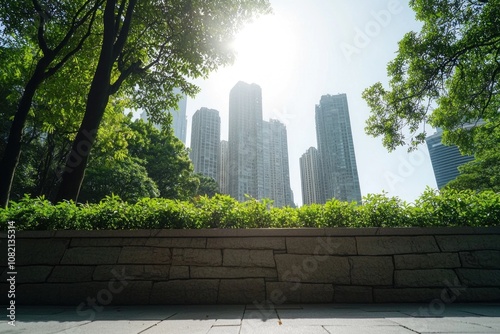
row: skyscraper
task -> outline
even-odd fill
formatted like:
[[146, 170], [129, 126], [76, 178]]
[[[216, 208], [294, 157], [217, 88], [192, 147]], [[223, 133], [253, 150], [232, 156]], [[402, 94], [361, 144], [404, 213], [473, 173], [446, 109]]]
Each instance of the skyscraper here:
[[260, 87], [255, 84], [248, 84], [240, 81], [230, 90], [229, 107], [229, 194], [239, 201], [245, 201], [245, 193], [257, 199], [264, 198], [264, 186], [262, 132], [262, 92]]
[[[187, 105], [187, 96], [178, 88], [174, 88], [173, 93], [176, 94], [181, 94], [182, 98], [179, 100], [177, 109], [172, 109], [165, 111], [172, 115], [172, 127], [174, 131], [174, 135], [179, 139], [186, 145], [187, 121], [186, 113]], [[145, 121], [148, 121], [148, 117], [146, 111], [142, 112], [140, 117]], [[161, 127], [157, 124], [154, 126], [159, 129]]]
[[322, 95], [319, 105], [316, 105], [316, 131], [319, 155], [321, 163], [321, 183], [325, 201], [334, 198], [345, 201], [356, 201], [361, 204], [361, 194], [356, 162], [346, 94], [341, 94], [337, 95]]
[[292, 191], [290, 187], [289, 164], [288, 155], [287, 134], [285, 125], [277, 120], [270, 120], [269, 122], [263, 121], [263, 142], [264, 164], [264, 197], [272, 199], [275, 207], [294, 206]]
[[438, 129], [436, 133], [426, 138], [426, 141], [430, 156], [432, 165], [434, 172], [437, 185], [440, 190], [444, 186], [450, 181], [455, 179], [459, 174], [458, 167], [461, 165], [474, 159], [474, 157], [461, 154], [457, 146], [447, 146], [442, 144], [442, 130]]
[[316, 203], [325, 203], [323, 189], [321, 185], [321, 172], [319, 155], [317, 149], [311, 146], [302, 156], [300, 159], [301, 185], [303, 204], [306, 205]]
[[220, 192], [224, 194], [229, 194], [229, 146], [228, 141], [222, 140], [220, 144], [220, 149], [219, 172], [219, 182]]
[[196, 172], [212, 178], [218, 182], [219, 178], [220, 143], [220, 121], [219, 112], [216, 110], [205, 108], [201, 108], [193, 114], [192, 122], [191, 145], [191, 158]]

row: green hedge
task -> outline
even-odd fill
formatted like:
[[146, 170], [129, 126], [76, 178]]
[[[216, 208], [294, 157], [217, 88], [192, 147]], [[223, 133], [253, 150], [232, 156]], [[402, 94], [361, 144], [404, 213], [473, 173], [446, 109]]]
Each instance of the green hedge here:
[[481, 192], [448, 190], [439, 192], [428, 189], [414, 203], [409, 204], [395, 197], [390, 198], [383, 194], [365, 196], [362, 205], [332, 200], [323, 205], [316, 204], [303, 206], [299, 208], [275, 208], [269, 200], [258, 201], [253, 199], [240, 203], [225, 195], [217, 195], [212, 198], [199, 197], [191, 201], [181, 201], [153, 198], [145, 198], [135, 203], [128, 203], [115, 196], [108, 197], [97, 204], [77, 204], [70, 202], [65, 202], [54, 205], [42, 198], [36, 199], [25, 198], [18, 202], [12, 202], [7, 209], [0, 209], [0, 222], [5, 230], [8, 222], [14, 220], [17, 230], [48, 230], [71, 229], [81, 230], [114, 229], [149, 229], [158, 228], [177, 229], [188, 228], [192, 229], [205, 228], [280, 228], [321, 227], [380, 227], [441, 226], [500, 226], [500, 194], [489, 191]]

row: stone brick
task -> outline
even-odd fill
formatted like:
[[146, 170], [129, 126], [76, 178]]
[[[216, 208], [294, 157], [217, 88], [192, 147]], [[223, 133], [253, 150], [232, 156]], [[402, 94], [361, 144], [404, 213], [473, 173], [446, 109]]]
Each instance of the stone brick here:
[[168, 280], [170, 265], [103, 265], [96, 268], [93, 275], [93, 279], [96, 281], [119, 280], [124, 279], [125, 281], [138, 280]]
[[323, 255], [319, 256], [297, 255], [283, 254], [276, 254], [275, 258], [277, 266], [279, 281], [291, 282], [312, 283], [350, 284], [349, 265], [347, 258], [342, 257], [328, 256]]
[[458, 274], [460, 279], [463, 284], [467, 286], [496, 287], [500, 287], [500, 270], [474, 269], [458, 269]]
[[429, 269], [425, 270], [396, 270], [394, 275], [395, 279], [395, 287], [446, 287], [450, 285], [455, 286], [460, 286], [457, 276], [453, 270], [449, 269]]
[[[429, 303], [434, 300], [440, 300], [442, 297], [443, 290], [446, 295], [448, 299], [449, 297], [446, 290], [442, 288], [374, 288], [373, 291], [374, 298], [374, 302], [379, 303]], [[415, 311], [418, 312], [418, 308], [416, 306]]]
[[121, 250], [121, 248], [117, 247], [77, 247], [71, 248], [66, 250], [60, 264], [87, 265], [112, 264], [116, 263]]
[[53, 270], [48, 279], [48, 282], [88, 282], [92, 281], [92, 277], [95, 267], [93, 266], [56, 266]]
[[334, 293], [333, 284], [313, 284], [301, 283], [279, 282], [266, 282], [266, 300], [273, 304], [294, 303], [331, 303], [333, 299]]
[[354, 237], [287, 237], [286, 239], [287, 251], [289, 254], [324, 255], [356, 255], [356, 245]]
[[191, 270], [191, 278], [265, 278], [277, 278], [277, 273], [276, 269], [268, 268], [242, 267], [196, 267], [192, 266], [190, 272]]
[[[88, 237], [90, 238], [72, 238], [70, 243], [71, 247], [118, 247], [123, 246], [123, 238], [94, 238]], [[146, 238], [134, 238], [129, 240], [129, 243], [136, 245], [144, 245]]]
[[17, 265], [45, 265], [43, 264], [52, 265], [59, 264], [69, 244], [69, 239], [18, 239], [16, 242], [16, 259]]
[[462, 266], [465, 268], [487, 268], [500, 269], [500, 251], [492, 251], [484, 250], [482, 251], [464, 252], [460, 252], [460, 258], [462, 262]]
[[172, 256], [170, 250], [166, 248], [152, 247], [123, 247], [118, 260], [118, 263], [124, 264], [128, 263], [133, 264], [170, 264]]
[[[27, 283], [38, 283], [45, 282], [47, 278], [50, 274], [53, 268], [52, 266], [15, 266], [15, 272], [17, 272], [16, 277], [16, 284]], [[0, 277], [1, 282], [5, 282], [7, 278], [11, 277], [7, 273], [9, 272], [7, 268], [2, 272], [4, 273]]]
[[205, 248], [206, 244], [206, 238], [156, 238], [152, 237], [152, 238], [147, 239], [146, 246], [164, 247], [173, 248]]
[[218, 279], [201, 280], [192, 279], [194, 280], [173, 280], [166, 282], [160, 282], [154, 283], [151, 294], [150, 304], [216, 304], [218, 291], [219, 281]]
[[169, 279], [173, 280], [178, 279], [188, 279], [190, 276], [190, 270], [189, 266], [171, 266], [170, 268]]
[[237, 237], [233, 238], [229, 237], [227, 238], [207, 238], [207, 248], [220, 249], [263, 249], [284, 250], [286, 249], [285, 238], [283, 237]]
[[335, 286], [334, 303], [373, 303], [373, 298], [372, 287], [358, 286]]
[[[112, 294], [113, 290], [108, 290], [112, 293], [111, 296], [112, 296], [111, 305], [145, 305], [149, 304], [149, 300], [151, 293], [153, 282], [149, 281], [130, 281], [125, 285], [123, 286], [123, 290], [117, 293], [113, 293]], [[119, 283], [116, 283], [116, 289], [121, 289]]]
[[392, 257], [388, 256], [380, 256], [376, 257], [370, 256], [358, 256], [349, 258], [349, 263], [351, 267], [351, 284], [356, 285], [393, 285], [393, 277], [394, 267]]
[[381, 236], [379, 237], [356, 237], [358, 253], [360, 255], [385, 255], [402, 254], [425, 253], [435, 253], [440, 251], [433, 237], [429, 236]]
[[215, 249], [174, 249], [173, 254], [172, 265], [183, 265], [206, 266], [222, 266], [222, 255], [221, 250]]
[[220, 283], [218, 299], [218, 303], [223, 304], [243, 304], [252, 303], [255, 301], [261, 301], [265, 299], [265, 284], [264, 279], [255, 279], [222, 279]]
[[459, 257], [457, 253], [431, 253], [429, 254], [419, 254], [397, 255], [394, 256], [396, 269], [434, 269], [453, 268], [457, 268], [461, 266]]
[[436, 238], [439, 245], [443, 252], [463, 251], [486, 250], [500, 250], [500, 235], [453, 235], [449, 236], [443, 235], [439, 236], [439, 234]]
[[275, 264], [273, 250], [248, 250], [244, 249], [240, 250], [234, 249], [224, 249], [223, 252], [223, 266], [246, 267], [267, 267], [274, 268]]
[[456, 302], [500, 302], [500, 288], [476, 288], [468, 287], [456, 295]]
[[101, 301], [107, 297], [103, 295], [109, 292], [108, 282], [84, 282], [82, 283], [54, 283], [48, 284], [44, 283], [36, 284], [20, 284], [16, 289], [16, 305], [69, 305], [83, 308], [87, 306], [87, 299], [92, 298], [96, 299], [98, 296]]

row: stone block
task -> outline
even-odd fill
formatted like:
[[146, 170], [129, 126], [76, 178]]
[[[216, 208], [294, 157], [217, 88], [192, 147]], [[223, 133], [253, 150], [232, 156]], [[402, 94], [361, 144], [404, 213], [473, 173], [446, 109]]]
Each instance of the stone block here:
[[500, 235], [437, 235], [436, 239], [439, 245], [443, 252], [465, 251], [486, 250], [500, 250]]
[[98, 303], [103, 305], [99, 302], [108, 301], [110, 291], [107, 283], [103, 282], [85, 282], [83, 283], [58, 283], [46, 284], [42, 283], [38, 284], [22, 284], [17, 287], [16, 292], [16, 305], [69, 305], [81, 309], [87, 307], [87, 302], [88, 298], [94, 299]]
[[460, 258], [462, 262], [462, 266], [465, 268], [485, 268], [500, 269], [500, 251], [481, 250], [483, 251], [460, 252]]
[[[374, 288], [373, 290], [374, 302], [379, 303], [429, 303], [434, 300], [441, 300], [442, 292], [447, 293], [446, 289], [438, 288]], [[415, 311], [418, 311], [417, 306]]]
[[123, 247], [118, 260], [118, 263], [123, 264], [170, 264], [172, 256], [170, 250], [166, 248], [152, 247]]
[[277, 305], [291, 303], [331, 303], [334, 295], [334, 289], [332, 284], [315, 284], [301, 283], [279, 282], [266, 282], [266, 300], [273, 304]]
[[150, 302], [152, 304], [216, 304], [219, 284], [219, 280], [215, 279], [201, 280], [193, 279], [191, 280], [173, 280], [166, 282], [160, 282], [154, 283], [152, 290]]
[[207, 238], [207, 248], [212, 249], [263, 249], [284, 250], [286, 249], [285, 238], [283, 237], [235, 237], [233, 238], [229, 237], [227, 238]]
[[287, 252], [290, 254], [321, 255], [353, 255], [357, 254], [356, 247], [355, 237], [286, 237]]
[[176, 248], [173, 251], [172, 265], [182, 265], [205, 266], [222, 266], [222, 254], [221, 250], [217, 249], [180, 249]]
[[357, 286], [335, 286], [334, 303], [373, 303], [373, 287]]
[[467, 286], [474, 287], [500, 287], [500, 270], [490, 269], [458, 269], [458, 275], [462, 283]]
[[277, 273], [276, 269], [270, 268], [242, 267], [197, 267], [193, 266], [190, 270], [191, 274], [191, 278], [277, 278]]
[[429, 236], [375, 236], [373, 237], [356, 237], [358, 253], [360, 255], [385, 255], [402, 254], [425, 253], [435, 253], [440, 251], [433, 237]]
[[[70, 243], [71, 247], [118, 247], [123, 246], [123, 238], [96, 238], [89, 237], [87, 238], [72, 238]], [[141, 246], [145, 242], [145, 238], [135, 238], [130, 240], [136, 243]]]
[[456, 294], [456, 302], [479, 302], [477, 303], [486, 302], [500, 302], [500, 288], [477, 288], [470, 287], [463, 289], [460, 293]]
[[263, 250], [231, 249], [224, 249], [223, 252], [223, 266], [244, 267], [265, 267], [274, 268], [275, 264], [273, 250]]
[[388, 256], [357, 256], [355, 257], [349, 257], [349, 262], [351, 269], [351, 284], [356, 285], [371, 285], [375, 286], [384, 285], [393, 285], [393, 277], [394, 267], [392, 257]]
[[116, 280], [116, 279], [128, 281], [137, 280], [168, 280], [170, 265], [103, 265], [101, 266], [97, 266], [93, 275], [93, 280], [98, 281]]
[[163, 238], [154, 237], [147, 239], [145, 246], [165, 247], [168, 248], [205, 248], [206, 244], [206, 238]]
[[427, 254], [419, 254], [397, 255], [394, 256], [395, 264], [396, 269], [434, 269], [455, 268], [459, 268], [461, 264], [459, 257], [457, 253], [431, 253]]
[[320, 256], [281, 254], [276, 254], [275, 258], [277, 266], [279, 281], [286, 282], [315, 283], [350, 284], [350, 271], [348, 259], [344, 257], [328, 256], [324, 255]]
[[59, 264], [69, 244], [69, 239], [16, 239], [16, 263], [21, 266], [28, 265], [52, 265]]
[[[148, 305], [150, 302], [149, 298], [150, 298], [153, 282], [149, 281], [130, 281], [125, 285], [123, 286], [123, 290], [118, 293], [113, 293], [113, 290], [108, 290], [112, 293], [107, 296], [112, 296], [111, 305]], [[121, 285], [117, 284], [118, 288]]]
[[[45, 282], [50, 274], [53, 268], [52, 266], [16, 266], [14, 272], [16, 272], [16, 284], [29, 283], [38, 283]], [[6, 279], [12, 275], [8, 275], [9, 269], [6, 268], [1, 276], [0, 281], [2, 282], [6, 282]]]
[[76, 247], [67, 249], [61, 261], [61, 264], [76, 265], [89, 265], [110, 264], [114, 264], [117, 262], [119, 254], [120, 254], [121, 248], [117, 247]]
[[170, 268], [169, 279], [173, 280], [180, 279], [186, 279], [190, 278], [190, 270], [189, 266], [171, 266]]
[[395, 270], [395, 287], [439, 287], [456, 286], [460, 286], [458, 278], [453, 269], [427, 269], [423, 270]]
[[222, 279], [220, 282], [218, 300], [218, 304], [246, 304], [261, 301], [265, 299], [266, 292], [265, 289], [265, 283], [264, 279], [258, 279], [250, 278], [248, 279]]
[[53, 270], [48, 279], [48, 282], [88, 282], [92, 281], [92, 277], [95, 267], [93, 266], [56, 266]]

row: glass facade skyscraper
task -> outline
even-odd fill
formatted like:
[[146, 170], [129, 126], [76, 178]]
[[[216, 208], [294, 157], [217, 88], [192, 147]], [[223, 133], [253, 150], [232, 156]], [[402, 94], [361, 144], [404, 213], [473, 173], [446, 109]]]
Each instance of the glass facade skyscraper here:
[[316, 107], [316, 131], [319, 157], [321, 168], [321, 191], [323, 196], [322, 200], [326, 201], [333, 198], [345, 201], [355, 201], [361, 204], [361, 194], [356, 161], [348, 107], [346, 94], [341, 94], [337, 95], [326, 95], [322, 96], [320, 102]]
[[462, 155], [457, 146], [447, 146], [442, 144], [442, 130], [438, 129], [436, 133], [426, 138], [426, 141], [430, 156], [438, 189], [442, 188], [449, 182], [455, 179], [459, 174], [458, 166], [473, 160], [473, 156]]
[[202, 108], [194, 113], [192, 120], [191, 143], [191, 151], [190, 155], [193, 163], [195, 172], [212, 178], [219, 183], [220, 142], [220, 127], [221, 123], [218, 110]]

